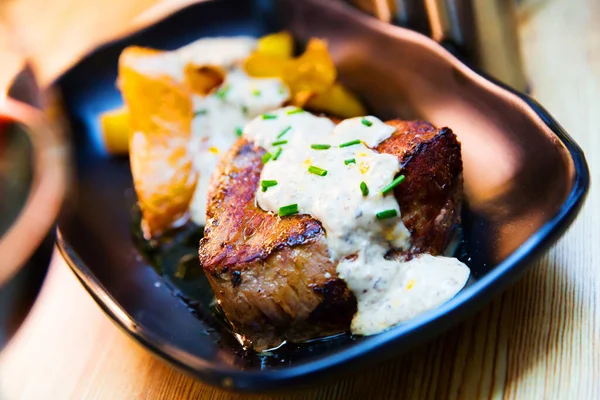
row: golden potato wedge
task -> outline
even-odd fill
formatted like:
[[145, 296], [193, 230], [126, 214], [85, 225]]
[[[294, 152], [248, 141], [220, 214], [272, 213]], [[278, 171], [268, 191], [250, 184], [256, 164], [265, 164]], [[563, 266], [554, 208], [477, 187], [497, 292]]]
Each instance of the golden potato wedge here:
[[312, 38], [309, 42], [304, 53], [296, 58], [289, 58], [269, 52], [256, 51], [246, 59], [244, 66], [245, 72], [254, 77], [280, 77], [291, 92], [291, 104], [303, 107], [312, 96], [326, 92], [335, 82], [338, 73], [328, 52], [326, 41]]
[[294, 94], [302, 91], [311, 91], [315, 93], [323, 93], [336, 81], [337, 73], [335, 66], [327, 49], [327, 45], [324, 40], [313, 38], [308, 42], [307, 47], [304, 53], [294, 60], [293, 64], [286, 67], [282, 78]]
[[193, 64], [187, 64], [184, 69], [185, 83], [194, 93], [201, 95], [206, 95], [223, 83], [226, 73], [222, 68], [215, 66], [210, 66], [206, 65], [202, 66], [198, 66]]
[[124, 50], [119, 61], [119, 85], [129, 112], [129, 120], [131, 132], [130, 141], [130, 161], [134, 184], [142, 214], [144, 232], [147, 237], [153, 237], [159, 235], [187, 216], [188, 208], [195, 189], [197, 177], [192, 165], [192, 158], [188, 151], [188, 145], [193, 117], [191, 91], [187, 86], [160, 72], [150, 73], [144, 68], [140, 68], [146, 58], [161, 55], [159, 51], [136, 47], [131, 47]]
[[294, 59], [288, 58], [283, 58], [279, 56], [257, 52], [255, 52], [247, 58], [244, 63], [244, 68], [247, 74], [254, 77], [278, 77], [283, 79], [286, 69], [294, 67]]
[[103, 133], [106, 148], [109, 153], [115, 155], [126, 155], [129, 150], [129, 137], [130, 133], [128, 109], [124, 106], [123, 107], [103, 113], [100, 117], [101, 128]]
[[315, 93], [313, 91], [309, 90], [303, 90], [303, 91], [292, 93], [291, 102], [290, 100], [291, 105], [294, 105], [301, 108], [304, 108], [305, 106], [312, 97], [314, 97]]
[[305, 106], [307, 109], [322, 112], [344, 118], [348, 118], [366, 115], [366, 110], [356, 96], [349, 90], [340, 83], [336, 83], [324, 92], [313, 96], [308, 100]]
[[286, 58], [290, 58], [293, 56], [294, 46], [293, 39], [290, 33], [286, 31], [282, 31], [277, 33], [266, 35], [260, 38], [257, 45], [257, 52], [266, 55], [281, 57]]

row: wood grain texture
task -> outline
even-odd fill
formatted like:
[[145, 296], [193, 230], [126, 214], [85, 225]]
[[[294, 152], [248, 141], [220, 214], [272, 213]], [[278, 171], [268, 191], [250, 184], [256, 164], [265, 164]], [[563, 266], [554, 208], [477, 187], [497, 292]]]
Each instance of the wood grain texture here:
[[[476, 315], [436, 339], [417, 348], [400, 358], [341, 381], [281, 397], [247, 396], [229, 393], [209, 387], [184, 375], [152, 356], [120, 332], [102, 313], [58, 256], [54, 260], [40, 297], [22, 328], [0, 356], [0, 399], [243, 399], [266, 398], [299, 399], [447, 399], [496, 398], [521, 399], [600, 399], [600, 226], [600, 186], [592, 185], [586, 206], [570, 231], [524, 278]], [[600, 175], [600, 26], [600, 2], [596, 0], [535, 0], [520, 14], [524, 62], [536, 96], [586, 150], [593, 180]], [[30, 32], [32, 42], [46, 49], [38, 52], [41, 66], [53, 46], [90, 29], [79, 22], [69, 25], [75, 14], [69, 4], [90, 16], [89, 8], [98, 4], [87, 1], [55, 0], [59, 5], [52, 15], [63, 19], [65, 31], [51, 31], [48, 21], [38, 25], [37, 36]], [[129, 18], [154, 1], [139, 0], [126, 13]], [[18, 0], [22, 19], [27, 7], [21, 4], [47, 4], [42, 0]], [[110, 26], [120, 28], [126, 19], [120, 15]], [[80, 54], [83, 47], [78, 37], [75, 54]], [[101, 4], [109, 8], [113, 0]], [[51, 64], [56, 71], [62, 66]]]

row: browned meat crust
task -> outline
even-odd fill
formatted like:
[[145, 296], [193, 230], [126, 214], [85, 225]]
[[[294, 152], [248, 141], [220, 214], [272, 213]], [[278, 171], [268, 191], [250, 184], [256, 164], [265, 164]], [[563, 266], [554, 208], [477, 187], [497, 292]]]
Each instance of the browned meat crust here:
[[[259, 183], [264, 150], [241, 138], [222, 160], [213, 176], [209, 195], [205, 235], [200, 244], [199, 254], [201, 264], [223, 310], [237, 332], [245, 336], [257, 352], [277, 346], [284, 340], [299, 341], [347, 331], [356, 308], [356, 300], [343, 281], [337, 278], [336, 265], [329, 259], [326, 239], [320, 223], [307, 215], [299, 215], [282, 218], [262, 210], [255, 205], [254, 195]], [[414, 254], [425, 252], [439, 255], [444, 249], [452, 230], [459, 223], [462, 194], [462, 163], [459, 143], [449, 128], [437, 129], [427, 122], [394, 120], [386, 122], [398, 128], [395, 134], [378, 147], [378, 151], [397, 155], [404, 167], [402, 172], [407, 178], [395, 191], [402, 213], [403, 222], [412, 233], [412, 246], [408, 253], [395, 252], [392, 256], [409, 258]]]
[[406, 176], [405, 181], [395, 189], [395, 195], [400, 207], [403, 222], [411, 233], [411, 254], [428, 253], [434, 255], [442, 254], [452, 238], [453, 230], [460, 221], [460, 214], [463, 192], [461, 146], [453, 132], [447, 128], [437, 129], [432, 125], [423, 121], [405, 121], [393, 120], [385, 123], [395, 126], [397, 130], [394, 136], [380, 144], [377, 149], [379, 152], [398, 155], [403, 165], [402, 173]]

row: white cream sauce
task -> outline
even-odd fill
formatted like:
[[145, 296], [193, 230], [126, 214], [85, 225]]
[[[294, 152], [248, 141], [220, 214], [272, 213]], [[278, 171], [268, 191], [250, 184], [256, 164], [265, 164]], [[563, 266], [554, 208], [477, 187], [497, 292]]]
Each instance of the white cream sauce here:
[[199, 175], [195, 193], [190, 206], [190, 214], [193, 221], [199, 225], [204, 226], [206, 222], [206, 215], [207, 195], [210, 178], [220, 158], [235, 142], [239, 137], [246, 123], [251, 119], [262, 113], [279, 107], [289, 96], [289, 91], [279, 78], [252, 78], [236, 67], [229, 71], [219, 90], [204, 97], [195, 95], [193, 99], [196, 115], [192, 122], [192, 139], [190, 147], [194, 156], [194, 166]]
[[363, 335], [372, 335], [383, 331], [401, 322], [408, 320], [437, 307], [451, 299], [465, 286], [470, 274], [470, 268], [455, 258], [423, 254], [406, 262], [384, 260], [382, 249], [378, 246], [372, 246], [366, 250], [371, 256], [367, 265], [360, 265], [355, 261], [342, 260], [337, 267], [338, 275], [345, 281], [357, 299], [358, 311], [353, 318], [351, 329], [353, 333]]
[[[338, 145], [358, 139], [373, 147], [394, 133], [394, 128], [373, 117], [365, 117], [372, 124], [369, 128], [361, 122], [361, 118], [348, 119], [336, 126], [331, 120], [305, 112], [287, 115], [296, 108], [288, 107], [269, 113], [277, 118], [265, 120], [260, 116], [247, 125], [243, 134], [275, 155], [276, 147], [282, 147], [278, 160], [265, 163], [260, 179], [277, 181], [278, 185], [257, 192], [257, 202], [262, 209], [277, 212], [280, 207], [291, 204], [298, 204], [300, 214], [309, 214], [321, 222], [327, 233], [328, 244], [332, 257], [336, 259], [354, 254], [366, 242], [389, 239], [395, 248], [409, 248], [409, 233], [398, 218], [378, 220], [375, 214], [387, 210], [394, 210], [399, 217], [400, 211], [394, 196], [383, 196], [378, 192], [392, 180], [401, 167], [398, 158], [392, 155], [377, 153], [362, 143], [342, 148]], [[308, 172], [308, 166], [315, 166], [327, 171], [327, 175], [319, 176]], [[311, 144], [329, 144], [331, 148], [324, 150], [311, 149]], [[369, 190], [368, 196], [364, 197], [359, 187], [361, 182], [365, 182]], [[276, 140], [288, 140], [283, 146], [271, 146]], [[279, 139], [276, 138], [289, 126], [293, 127]], [[347, 159], [355, 159], [355, 163], [345, 164]]]
[[167, 75], [179, 82], [184, 81], [184, 67], [190, 63], [199, 66], [209, 65], [218, 66], [228, 69], [240, 64], [256, 48], [257, 40], [251, 37], [238, 36], [240, 37], [223, 37], [205, 38], [197, 40], [176, 50], [163, 52], [151, 57], [145, 57], [136, 63], [136, 69], [140, 72], [149, 75]]
[[184, 66], [191, 63], [198, 66], [209, 65], [221, 67], [226, 70], [226, 76], [222, 85], [215, 91], [205, 96], [194, 94], [192, 98], [195, 112], [191, 127], [192, 137], [189, 147], [194, 159], [194, 166], [199, 175], [195, 193], [190, 206], [190, 213], [192, 220], [201, 226], [205, 225], [207, 194], [210, 177], [220, 158], [237, 140], [245, 124], [261, 113], [278, 108], [289, 98], [289, 90], [279, 78], [252, 78], [243, 71], [241, 64], [256, 47], [257, 42], [255, 38], [247, 37], [219, 37], [201, 39], [176, 50], [162, 53], [152, 57], [145, 57], [136, 64], [136, 69], [146, 74], [169, 76], [177, 82], [184, 82]]
[[[299, 214], [310, 214], [321, 223], [325, 229], [331, 258], [338, 263], [337, 272], [356, 296], [359, 308], [352, 322], [352, 332], [370, 336], [437, 306], [453, 297], [466, 284], [470, 270], [456, 259], [423, 255], [408, 262], [387, 260], [383, 257], [391, 248], [408, 249], [410, 245], [410, 234], [402, 222], [398, 204], [392, 192], [382, 196], [381, 190], [394, 179], [402, 168], [396, 156], [378, 153], [371, 149], [392, 135], [394, 128], [371, 116], [348, 119], [336, 125], [328, 119], [315, 116], [307, 112], [296, 113], [294, 107], [286, 107], [258, 117], [244, 127], [244, 136], [274, 155], [281, 150], [277, 159], [267, 161], [261, 173], [261, 181], [276, 181], [277, 185], [257, 190], [256, 198], [258, 206], [265, 210], [277, 213], [282, 207], [297, 203]], [[328, 171], [322, 176], [308, 172], [309, 165]], [[391, 218], [379, 219], [377, 213], [390, 210], [397, 215]], [[357, 139], [362, 143], [344, 147], [338, 146]], [[328, 149], [313, 149], [315, 145], [330, 145]], [[361, 188], [363, 181], [369, 190], [366, 196]], [[288, 143], [275, 144], [283, 139]]]

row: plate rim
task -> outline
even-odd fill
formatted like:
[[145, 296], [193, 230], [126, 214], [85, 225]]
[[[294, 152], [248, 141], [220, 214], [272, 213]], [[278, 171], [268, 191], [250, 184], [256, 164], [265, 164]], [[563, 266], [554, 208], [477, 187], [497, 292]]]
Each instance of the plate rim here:
[[[552, 116], [532, 97], [518, 91], [480, 71], [461, 60], [440, 44], [421, 34], [404, 28], [390, 25], [386, 29], [393, 28], [405, 35], [417, 35], [429, 42], [428, 46], [450, 62], [453, 66], [465, 68], [484, 80], [517, 97], [536, 115], [566, 149], [573, 166], [573, 187], [556, 213], [552, 216], [519, 247], [471, 286], [464, 289], [459, 301], [455, 298], [435, 309], [404, 324], [405, 330], [392, 329], [369, 338], [369, 340], [321, 359], [275, 369], [256, 371], [247, 371], [223, 368], [209, 363], [180, 349], [163, 342], [151, 332], [138, 325], [103, 286], [63, 236], [59, 225], [56, 231], [56, 244], [61, 255], [77, 278], [101, 309], [121, 330], [148, 350], [188, 374], [216, 387], [247, 392], [262, 393], [300, 387], [312, 386], [327, 379], [325, 371], [344, 374], [357, 369], [356, 364], [361, 364], [359, 369], [364, 370], [370, 365], [389, 359], [405, 350], [400, 342], [406, 341], [406, 336], [420, 335], [420, 343], [442, 333], [452, 325], [480, 309], [499, 292], [506, 290], [508, 285], [516, 280], [554, 243], [564, 234], [580, 211], [587, 195], [590, 183], [589, 169], [582, 149]], [[137, 34], [202, 3], [189, 5], [119, 39], [118, 41]], [[94, 53], [115, 43], [111, 41], [100, 45], [82, 57], [53, 82], [58, 82], [82, 61]], [[423, 334], [422, 328], [434, 322], [441, 328], [434, 333]], [[376, 19], [364, 16], [373, 19], [367, 23], [381, 23]], [[492, 286], [498, 282], [502, 283], [498, 289]], [[392, 350], [386, 353], [382, 351], [385, 347]]]

